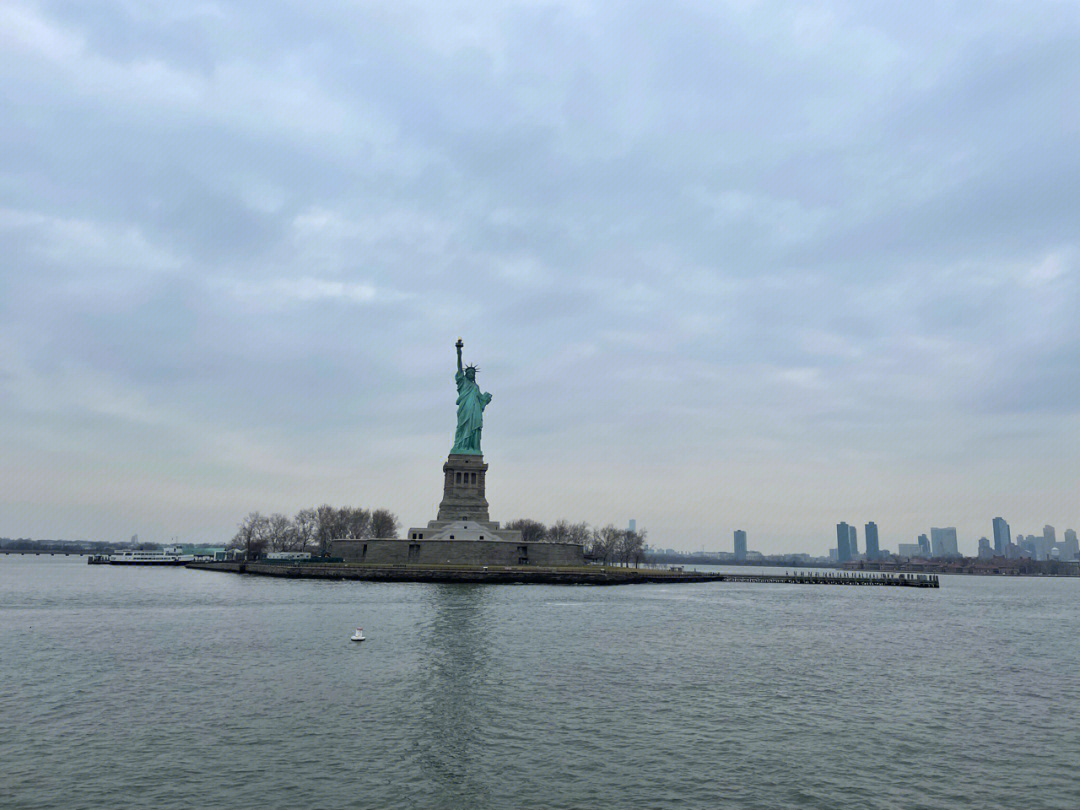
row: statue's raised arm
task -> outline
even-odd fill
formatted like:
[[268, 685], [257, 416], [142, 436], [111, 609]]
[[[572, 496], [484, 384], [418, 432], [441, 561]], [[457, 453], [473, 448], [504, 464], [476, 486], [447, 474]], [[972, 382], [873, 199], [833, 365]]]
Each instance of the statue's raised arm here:
[[481, 393], [475, 379], [477, 368], [472, 364], [462, 368], [462, 354], [463, 342], [460, 337], [455, 344], [457, 357], [457, 370], [455, 377], [458, 392], [457, 403], [457, 426], [452, 454], [481, 454], [480, 444], [483, 418], [483, 411], [492, 398], [490, 393]]

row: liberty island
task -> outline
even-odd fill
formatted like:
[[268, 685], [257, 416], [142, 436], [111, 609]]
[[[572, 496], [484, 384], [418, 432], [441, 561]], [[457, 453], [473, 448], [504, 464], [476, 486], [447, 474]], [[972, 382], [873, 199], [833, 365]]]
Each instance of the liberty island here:
[[462, 362], [463, 341], [458, 337], [456, 348], [456, 421], [451, 449], [442, 466], [443, 494], [436, 515], [426, 526], [409, 528], [405, 536], [337, 537], [329, 541], [329, 557], [313, 558], [308, 554], [270, 560], [244, 555], [244, 559], [187, 563], [189, 568], [275, 576], [313, 578], [439, 582], [610, 584], [657, 582], [698, 582], [723, 580], [723, 573], [586, 565], [583, 543], [549, 538], [526, 540], [521, 530], [506, 528], [490, 518], [486, 487], [489, 469], [480, 446], [486, 409], [493, 397], [479, 388], [476, 365]]

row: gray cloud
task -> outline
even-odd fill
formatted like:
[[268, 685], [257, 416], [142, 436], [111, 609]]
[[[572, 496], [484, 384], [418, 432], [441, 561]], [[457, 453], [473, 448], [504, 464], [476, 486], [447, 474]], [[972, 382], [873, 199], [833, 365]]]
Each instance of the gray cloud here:
[[877, 519], [890, 546], [934, 523], [955, 524], [972, 540], [1002, 511], [1021, 527], [1073, 522], [1077, 468], [1080, 167], [1079, 12], [1070, 5], [939, 4], [913, 13], [894, 4], [690, 3], [331, 3], [87, 4], [15, 1], [0, 8], [0, 431], [9, 449], [2, 465], [30, 482], [0, 499], [0, 532], [17, 534], [222, 537], [248, 508], [295, 510], [308, 500], [343, 499], [390, 505], [408, 522], [426, 520], [452, 421], [451, 342], [460, 333], [495, 397], [485, 435], [499, 517], [639, 519], [662, 545], [720, 547], [736, 522], [764, 549], [824, 548], [836, 519]]

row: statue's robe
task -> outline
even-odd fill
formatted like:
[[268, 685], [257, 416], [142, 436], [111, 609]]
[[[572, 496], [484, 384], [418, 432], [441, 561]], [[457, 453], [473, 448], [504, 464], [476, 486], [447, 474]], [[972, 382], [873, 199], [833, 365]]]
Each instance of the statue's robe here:
[[474, 380], [470, 380], [463, 372], [459, 371], [454, 375], [458, 392], [457, 402], [457, 426], [452, 453], [481, 454], [480, 444], [483, 410], [492, 398], [490, 393], [481, 393], [479, 387]]

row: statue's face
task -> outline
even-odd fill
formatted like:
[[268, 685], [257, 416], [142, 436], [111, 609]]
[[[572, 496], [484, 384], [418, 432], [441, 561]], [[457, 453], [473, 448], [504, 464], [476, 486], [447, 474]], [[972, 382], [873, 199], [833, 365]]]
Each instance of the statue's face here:
[[467, 368], [465, 373], [468, 379], [473, 380], [475, 379], [475, 370], [471, 368]]

